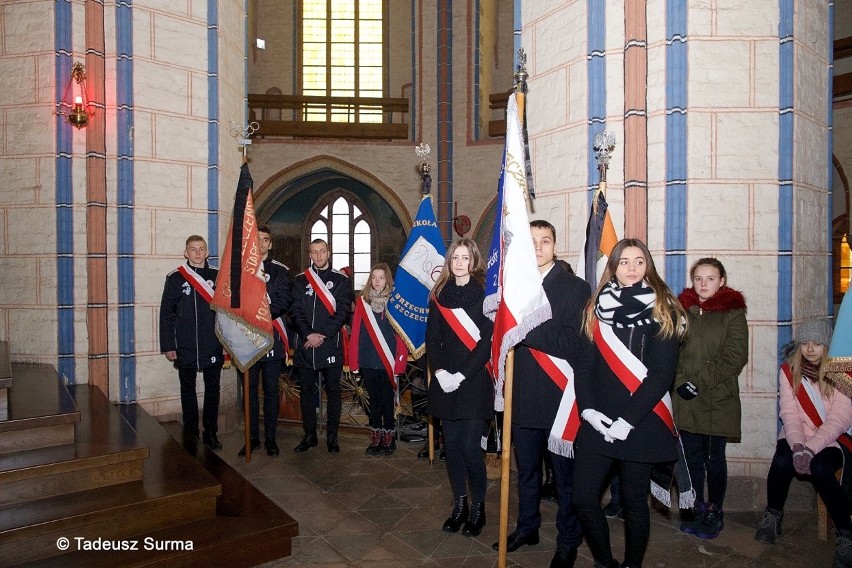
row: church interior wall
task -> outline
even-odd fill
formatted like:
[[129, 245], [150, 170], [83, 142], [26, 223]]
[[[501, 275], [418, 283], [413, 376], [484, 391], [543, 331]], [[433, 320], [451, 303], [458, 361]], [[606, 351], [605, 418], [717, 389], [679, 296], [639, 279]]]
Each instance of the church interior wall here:
[[[685, 265], [705, 255], [718, 256], [728, 268], [731, 286], [743, 290], [749, 303], [750, 361], [740, 378], [745, 435], [729, 449], [732, 475], [763, 475], [773, 448], [776, 395], [778, 343], [779, 155], [779, 7], [775, 0], [719, 1], [688, 6], [688, 174]], [[209, 109], [207, 3], [142, 0], [133, 3], [134, 97], [134, 329], [137, 399], [158, 416], [179, 412], [175, 372], [158, 351], [157, 316], [163, 277], [179, 263], [187, 234], [216, 235], [222, 249], [241, 157], [236, 131], [245, 123], [245, 28], [243, 0], [218, 0], [218, 184], [211, 193], [207, 145]], [[414, 146], [422, 141], [432, 145], [433, 195], [440, 181], [452, 181], [451, 199], [476, 227], [494, 199], [503, 140], [487, 137], [487, 95], [507, 90], [511, 86], [513, 12], [507, 2], [485, 1], [484, 37], [476, 37], [474, 3], [457, 3], [452, 12], [452, 178], [438, 178], [437, 152], [440, 110], [436, 98], [438, 80], [438, 0], [389, 3], [388, 97], [411, 97], [410, 138], [396, 141], [293, 140], [256, 137], [248, 152], [256, 188], [277, 191], [269, 182], [323, 155], [367, 173], [412, 216], [421, 198]], [[54, 1], [3, 4], [0, 73], [16, 79], [0, 90], [0, 275], [0, 339], [10, 339], [15, 361], [57, 362], [57, 262], [55, 70]], [[530, 143], [537, 194], [534, 216], [551, 220], [558, 230], [557, 255], [575, 264], [586, 226], [589, 176], [587, 53], [588, 1], [522, 3], [523, 42], [528, 54]], [[795, 3], [794, 66], [792, 324], [828, 311], [830, 269], [828, 191], [832, 166], [828, 153], [827, 42], [814, 43], [811, 38], [828, 38], [826, 3]], [[650, 0], [647, 5], [647, 240], [664, 272], [666, 217], [666, 1]], [[292, 94], [295, 45], [293, 1], [257, 0], [254, 24], [267, 49], [248, 46], [248, 92], [263, 93], [273, 86]], [[608, 177], [610, 210], [620, 236], [625, 223], [624, 186], [625, 155], [633, 150], [624, 143], [624, 93], [633, 78], [624, 76], [624, 1], [606, 2], [606, 124], [619, 134]], [[116, 58], [115, 6], [105, 5], [107, 120], [108, 265], [111, 396], [119, 389], [118, 355]], [[76, 382], [87, 382], [86, 133], [70, 132], [73, 209], [73, 252]], [[833, 151], [848, 177], [852, 175], [852, 105], [847, 101], [833, 107]], [[73, 0], [70, 27], [74, 61], [85, 53], [85, 1]], [[834, 39], [850, 36], [852, 5], [835, 2]], [[483, 41], [484, 68], [477, 78], [473, 57], [476, 41]], [[852, 57], [835, 64], [835, 74], [852, 72]], [[677, 293], [687, 282], [668, 282]], [[260, 205], [272, 194], [258, 194]]]

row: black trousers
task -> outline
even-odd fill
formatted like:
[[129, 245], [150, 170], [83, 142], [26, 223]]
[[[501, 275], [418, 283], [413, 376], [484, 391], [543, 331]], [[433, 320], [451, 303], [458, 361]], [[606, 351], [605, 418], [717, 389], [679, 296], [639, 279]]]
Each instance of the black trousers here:
[[[822, 499], [831, 518], [838, 530], [852, 531], [852, 523], [849, 509], [839, 482], [834, 475], [843, 465], [843, 455], [841, 449], [834, 447], [827, 447], [815, 455], [811, 462], [811, 474], [803, 477], [811, 482]], [[767, 504], [769, 508], [782, 511], [788, 495], [791, 482], [794, 476], [798, 476], [794, 468], [792, 451], [786, 439], [779, 439], [776, 448], [767, 478]]]
[[[221, 367], [209, 367], [201, 371], [205, 387], [204, 391], [202, 417], [202, 424], [204, 432], [217, 433], [218, 429], [218, 418], [220, 398], [220, 383]], [[184, 431], [191, 433], [197, 433], [199, 416], [196, 389], [196, 380], [197, 370], [193, 368], [178, 368]]]
[[447, 461], [447, 469], [454, 497], [460, 497], [468, 494], [468, 484], [470, 491], [470, 496], [473, 501], [484, 501], [487, 487], [486, 467], [481, 448], [481, 440], [485, 421], [480, 419], [463, 419], [459, 420], [442, 420]]
[[264, 399], [263, 405], [264, 415], [264, 432], [265, 438], [274, 440], [276, 436], [280, 402], [279, 395], [279, 380], [283, 360], [269, 360], [263, 359], [251, 367], [249, 371], [250, 432], [250, 438], [259, 440], [259, 404], [258, 387], [262, 376]]
[[650, 526], [650, 516], [648, 498], [650, 480], [653, 464], [618, 460], [589, 451], [583, 451], [582, 447], [575, 446], [575, 478], [573, 500], [588, 544], [591, 550], [595, 561], [608, 565], [613, 561], [610, 543], [609, 526], [601, 505], [601, 497], [609, 478], [609, 471], [617, 466], [621, 485], [621, 503], [625, 518], [625, 555], [624, 564], [631, 566], [641, 566], [648, 542]]
[[342, 366], [337, 366], [316, 370], [305, 367], [298, 367], [298, 373], [300, 389], [300, 400], [303, 428], [306, 435], [315, 435], [317, 430], [317, 417], [316, 410], [318, 390], [318, 380], [321, 373], [323, 377], [327, 398], [327, 438], [336, 437], [338, 433], [342, 406], [341, 395], [341, 386], [340, 382], [342, 370]]
[[540, 510], [542, 475], [542, 461], [545, 454], [550, 454], [557, 486], [558, 509], [556, 518], [557, 536], [557, 548], [567, 551], [578, 547], [582, 541], [582, 530], [571, 499], [574, 489], [574, 459], [568, 458], [549, 452], [547, 445], [550, 430], [527, 428], [512, 425], [512, 438], [518, 466], [518, 492], [519, 496], [518, 515], [516, 530], [519, 534], [526, 535], [539, 529], [542, 521]]
[[727, 437], [692, 433], [681, 430], [680, 434], [684, 449], [688, 469], [696, 495], [697, 501], [705, 501], [704, 494], [705, 471], [708, 490], [707, 501], [722, 510], [727, 486], [727, 470], [726, 451]]
[[371, 428], [378, 429], [394, 430], [396, 426], [394, 418], [395, 398], [395, 393], [385, 369], [373, 369], [361, 368], [360, 371], [369, 396], [369, 424]]

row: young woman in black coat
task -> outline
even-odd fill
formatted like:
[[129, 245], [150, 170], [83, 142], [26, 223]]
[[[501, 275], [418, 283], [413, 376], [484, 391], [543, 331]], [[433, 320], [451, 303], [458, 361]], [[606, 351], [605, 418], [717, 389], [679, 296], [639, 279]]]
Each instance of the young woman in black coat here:
[[[485, 523], [484, 502], [487, 482], [485, 462], [481, 449], [481, 439], [486, 420], [493, 417], [494, 385], [485, 368], [490, 352], [493, 324], [483, 313], [484, 287], [484, 265], [476, 243], [467, 237], [454, 241], [449, 247], [441, 274], [430, 295], [426, 337], [427, 357], [434, 376], [429, 385], [428, 400], [430, 414], [442, 420], [448, 471], [454, 498], [452, 511], [442, 528], [448, 532], [458, 532], [464, 522], [463, 535], [478, 536]], [[472, 501], [468, 507], [468, 488]]]
[[617, 468], [620, 477], [626, 536], [624, 567], [640, 567], [648, 544], [650, 516], [647, 499], [654, 464], [676, 461], [676, 432], [672, 418], [670, 390], [675, 376], [680, 340], [685, 331], [685, 311], [657, 273], [647, 245], [636, 239], [623, 239], [613, 248], [601, 284], [587, 306], [583, 329], [590, 341], [575, 376], [578, 407], [583, 420], [575, 445], [574, 503], [597, 568], [619, 567], [612, 557], [607, 520], [599, 502], [611, 468]]

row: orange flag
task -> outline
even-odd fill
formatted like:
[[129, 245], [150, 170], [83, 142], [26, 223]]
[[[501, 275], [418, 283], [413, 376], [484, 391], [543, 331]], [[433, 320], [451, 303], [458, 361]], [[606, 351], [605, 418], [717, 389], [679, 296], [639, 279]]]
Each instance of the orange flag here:
[[242, 373], [265, 355], [273, 345], [273, 328], [259, 244], [252, 192], [252, 180], [246, 163], [242, 165], [236, 193], [234, 210], [211, 305], [216, 312], [216, 334]]

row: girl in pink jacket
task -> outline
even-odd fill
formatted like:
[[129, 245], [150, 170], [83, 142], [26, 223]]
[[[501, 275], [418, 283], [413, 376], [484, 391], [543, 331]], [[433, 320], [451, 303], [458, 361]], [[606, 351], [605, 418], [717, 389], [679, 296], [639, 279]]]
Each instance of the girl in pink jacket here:
[[783, 424], [767, 479], [767, 506], [754, 539], [767, 544], [774, 544], [776, 537], [780, 535], [783, 508], [793, 476], [800, 476], [810, 481], [825, 504], [838, 532], [835, 566], [852, 566], [852, 524], [850, 512], [835, 474], [844, 464], [841, 443], [852, 449], [852, 439], [845, 433], [852, 425], [852, 402], [824, 379], [823, 366], [831, 339], [831, 326], [826, 320], [807, 320], [800, 325], [794, 343], [785, 349], [785, 360], [779, 373], [780, 417]]

